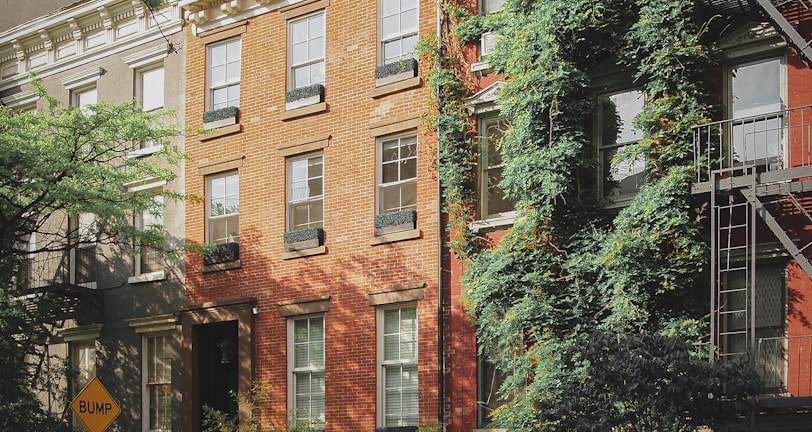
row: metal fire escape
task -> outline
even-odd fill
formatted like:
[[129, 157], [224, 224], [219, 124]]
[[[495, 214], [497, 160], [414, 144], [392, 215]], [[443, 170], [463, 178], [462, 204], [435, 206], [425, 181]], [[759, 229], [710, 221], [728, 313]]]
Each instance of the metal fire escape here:
[[812, 67], [812, 41], [808, 41], [797, 32], [796, 27], [803, 18], [809, 19], [812, 4], [812, 0], [749, 0], [754, 10], [765, 18], [769, 20], [774, 27], [784, 38], [788, 44], [792, 47], [808, 66]]

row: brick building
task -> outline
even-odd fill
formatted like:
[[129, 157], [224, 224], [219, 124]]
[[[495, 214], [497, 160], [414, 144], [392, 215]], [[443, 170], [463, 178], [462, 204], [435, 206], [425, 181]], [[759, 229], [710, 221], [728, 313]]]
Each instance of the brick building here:
[[370, 0], [361, 3], [330, 0], [274, 1], [229, 1], [181, 0], [188, 21], [186, 109], [187, 193], [204, 199], [186, 204], [187, 240], [209, 246], [204, 252], [187, 254], [186, 303], [180, 312], [183, 332], [184, 430], [199, 430], [203, 404], [234, 414], [237, 409], [228, 396], [228, 391], [248, 391], [256, 381], [272, 385], [270, 417], [314, 424], [328, 431], [367, 430], [417, 426], [438, 420], [440, 393], [438, 369], [442, 321], [438, 306], [440, 283], [440, 223], [437, 180], [434, 171], [436, 139], [422, 130], [429, 89], [411, 53], [417, 39], [435, 31], [436, 14], [433, 2]]
[[[155, 253], [137, 253], [134, 245], [106, 244], [97, 240], [95, 216], [88, 213], [54, 214], [45, 228], [25, 240], [31, 252], [45, 248], [49, 241], [68, 241], [63, 251], [32, 253], [17, 280], [30, 291], [53, 296], [63, 304], [64, 313], [46, 325], [41, 349], [31, 361], [40, 367], [57, 371], [65, 363], [71, 372], [53, 378], [52, 393], [42, 394], [42, 401], [56, 418], [72, 418], [67, 405], [93, 376], [98, 378], [123, 410], [108, 431], [161, 431], [180, 430], [180, 363], [174, 359], [180, 348], [180, 330], [176, 313], [183, 302], [184, 262], [164, 259]], [[68, 104], [83, 106], [103, 101], [120, 102], [135, 101], [148, 111], [161, 108], [173, 109], [179, 115], [173, 120], [180, 130], [183, 123], [184, 57], [175, 50], [183, 45], [183, 23], [177, 1], [168, 1], [159, 9], [151, 11], [143, 3], [126, 0], [82, 0], [0, 33], [0, 103], [17, 111], [44, 109], [46, 103], [31, 90], [28, 73], [35, 72], [49, 94]], [[184, 224], [183, 203], [165, 200], [161, 215], [149, 211], [131, 216], [134, 224], [162, 223], [172, 248], [182, 245]], [[131, 190], [183, 192], [183, 168], [170, 183], [146, 178], [136, 184], [121, 185]], [[123, 158], [154, 158], [162, 145], [146, 141]], [[51, 239], [49, 232], [64, 232], [57, 240]], [[78, 418], [71, 423], [83, 431]], [[181, 138], [174, 138], [173, 144], [182, 146]]]

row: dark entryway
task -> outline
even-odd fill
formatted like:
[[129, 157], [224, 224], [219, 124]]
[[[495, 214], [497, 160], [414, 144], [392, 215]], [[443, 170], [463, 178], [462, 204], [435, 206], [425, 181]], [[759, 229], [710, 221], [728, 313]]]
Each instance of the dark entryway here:
[[234, 397], [238, 390], [238, 342], [238, 321], [226, 321], [195, 326], [197, 345], [196, 350], [198, 358], [198, 381], [200, 424], [203, 425], [203, 407], [207, 406], [233, 416], [237, 415], [238, 407]]

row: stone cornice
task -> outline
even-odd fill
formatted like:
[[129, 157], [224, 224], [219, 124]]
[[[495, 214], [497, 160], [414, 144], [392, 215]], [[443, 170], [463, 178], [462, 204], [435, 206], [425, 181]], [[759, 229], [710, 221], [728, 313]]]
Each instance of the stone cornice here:
[[183, 10], [184, 19], [193, 24], [194, 34], [205, 31], [272, 11], [285, 7], [312, 0], [180, 0], [178, 4]]
[[162, 9], [153, 14], [145, 10], [141, 1], [125, 0], [98, 0], [83, 2], [73, 7], [67, 7], [46, 16], [30, 21], [0, 34], [0, 91], [26, 82], [29, 72], [34, 72], [43, 77], [68, 69], [75, 68], [100, 58], [182, 31], [183, 24], [178, 0], [167, 0]]

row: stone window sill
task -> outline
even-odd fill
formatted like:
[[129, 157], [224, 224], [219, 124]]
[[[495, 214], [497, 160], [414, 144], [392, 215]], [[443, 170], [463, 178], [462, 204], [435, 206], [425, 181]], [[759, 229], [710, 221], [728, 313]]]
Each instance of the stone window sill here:
[[215, 129], [207, 130], [199, 134], [201, 140], [204, 141], [235, 133], [241, 131], [241, 124], [234, 124], [228, 126], [222, 127]]
[[327, 250], [326, 246], [323, 245], [321, 246], [308, 249], [298, 250], [287, 252], [282, 252], [282, 259], [286, 260], [304, 257], [325, 254]]
[[155, 272], [151, 272], [129, 277], [128, 279], [128, 283], [132, 284], [165, 280], [166, 276], [165, 271], [157, 271]]
[[418, 87], [421, 85], [422, 81], [420, 77], [413, 77], [392, 83], [379, 86], [372, 90], [371, 95], [372, 98], [377, 98], [394, 93], [405, 90]]
[[377, 245], [401, 241], [415, 239], [422, 237], [422, 233], [420, 229], [413, 229], [411, 230], [403, 231], [384, 235], [376, 236], [370, 241], [370, 245], [374, 246]]
[[322, 112], [327, 111], [327, 104], [323, 102], [315, 104], [283, 112], [280, 117], [283, 121], [305, 116]]
[[204, 265], [201, 269], [201, 273], [209, 273], [228, 270], [241, 268], [241, 260], [235, 260], [235, 261], [213, 264], [208, 266]]

